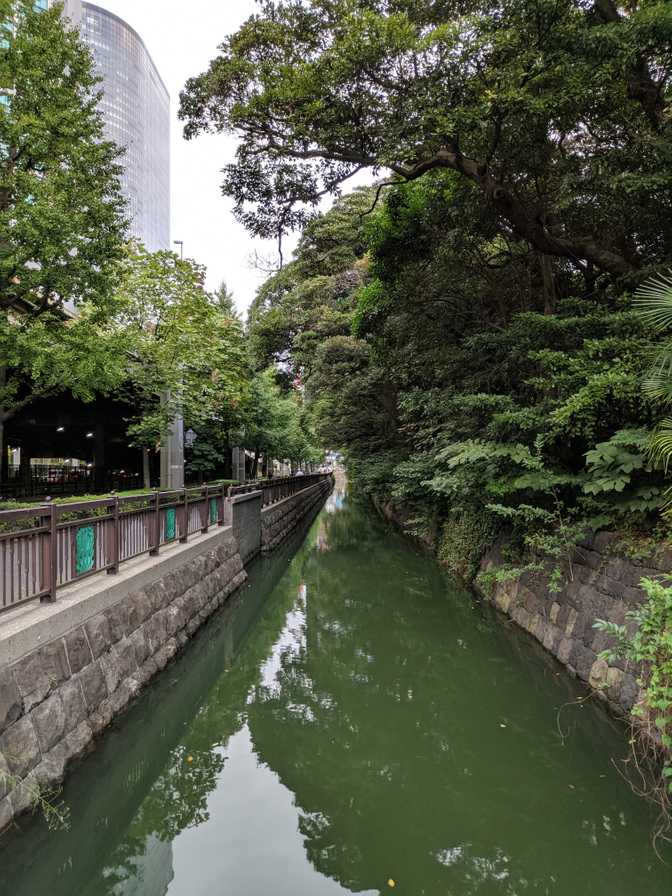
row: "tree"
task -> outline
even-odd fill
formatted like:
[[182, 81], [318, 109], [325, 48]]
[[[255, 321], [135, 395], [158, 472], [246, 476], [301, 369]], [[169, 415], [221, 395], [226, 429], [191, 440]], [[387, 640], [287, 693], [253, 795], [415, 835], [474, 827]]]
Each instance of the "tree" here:
[[205, 270], [190, 260], [181, 260], [174, 253], [165, 251], [149, 253], [141, 247], [131, 252], [123, 265], [122, 282], [117, 296], [121, 309], [116, 320], [117, 328], [125, 336], [128, 378], [127, 388], [138, 409], [138, 414], [129, 431], [136, 443], [142, 447], [156, 446], [176, 414], [182, 414], [186, 426], [198, 431], [226, 418], [238, 409], [245, 396], [247, 373], [247, 359], [241, 322], [223, 312], [219, 304], [203, 287]]
[[[101, 391], [118, 385], [122, 371], [114, 337], [105, 324], [112, 309], [116, 267], [122, 252], [126, 225], [119, 178], [118, 149], [104, 138], [91, 55], [74, 31], [65, 30], [58, 6], [42, 13], [34, 12], [32, 3], [1, 1], [0, 6], [0, 225], [0, 458], [6, 460], [3, 438], [4, 424], [35, 398], [67, 389], [80, 398], [92, 399], [94, 388]], [[65, 304], [76, 307], [79, 317], [73, 319]]]
[[203, 131], [233, 131], [240, 139], [236, 162], [225, 167], [224, 192], [235, 200], [237, 217], [256, 234], [267, 237], [304, 224], [323, 194], [336, 194], [341, 184], [361, 169], [390, 170], [393, 182], [415, 181], [440, 168], [455, 172], [494, 215], [502, 231], [538, 251], [548, 282], [553, 277], [553, 260], [591, 276], [595, 271], [621, 277], [662, 259], [672, 244], [669, 77], [672, 70], [672, 20], [666, 0], [504, 0], [496, 9], [484, 0], [435, 2], [372, 0], [364, 4], [353, 0], [261, 0], [260, 11], [224, 42], [207, 72], [189, 81], [180, 101], [187, 139]]
[[236, 309], [235, 301], [233, 292], [229, 289], [225, 280], [223, 280], [215, 291], [214, 298], [218, 305], [220, 310], [231, 318], [238, 318], [238, 313]]
[[314, 364], [316, 348], [328, 337], [350, 334], [353, 295], [366, 280], [366, 248], [362, 216], [371, 206], [375, 193], [373, 189], [359, 189], [337, 201], [331, 210], [311, 221], [301, 236], [293, 261], [264, 283], [258, 292], [249, 312], [250, 345], [254, 360], [260, 367], [275, 363], [308, 380]]
[[316, 449], [303, 412], [300, 396], [295, 390], [284, 394], [277, 381], [277, 371], [271, 367], [254, 376], [251, 383], [244, 420], [246, 443], [255, 452], [252, 479], [257, 477], [259, 459], [262, 454], [269, 460], [273, 458], [298, 462], [317, 459], [319, 453]]
[[113, 143], [104, 140], [102, 118], [98, 108], [99, 96], [92, 58], [76, 32], [65, 29], [58, 6], [44, 12], [34, 12], [30, 3], [1, 2], [0, 17], [6, 33], [10, 22], [17, 22], [0, 53], [0, 91], [4, 96], [0, 110], [0, 309], [29, 307], [33, 315], [63, 307], [63, 303], [89, 303], [102, 308], [112, 299], [115, 265], [121, 256], [125, 227], [125, 208], [121, 193], [119, 151]]

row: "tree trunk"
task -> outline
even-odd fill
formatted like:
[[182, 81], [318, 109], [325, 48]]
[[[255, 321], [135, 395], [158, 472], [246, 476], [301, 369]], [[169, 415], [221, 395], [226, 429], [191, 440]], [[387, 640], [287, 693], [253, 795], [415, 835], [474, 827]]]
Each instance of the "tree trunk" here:
[[4, 491], [1, 487], [7, 483], [9, 478], [8, 461], [8, 454], [4, 439], [4, 419], [2, 409], [0, 408], [0, 496]]
[[23, 493], [26, 497], [33, 497], [33, 487], [30, 450], [28, 446], [22, 445], [20, 455], [20, 466], [19, 475], [21, 486]]
[[144, 490], [149, 490], [151, 486], [150, 464], [149, 449], [143, 447], [142, 452], [142, 462], [143, 484]]
[[255, 450], [254, 459], [251, 472], [251, 479], [256, 481], [258, 471], [260, 452], [260, 448], [256, 446]]
[[[107, 489], [108, 485], [106, 475], [105, 434], [104, 424], [97, 423], [95, 427], [94, 444], [94, 487], [98, 494], [104, 493]], [[115, 484], [109, 483], [110, 489]]]
[[557, 294], [555, 279], [553, 272], [552, 260], [550, 256], [538, 253], [538, 257], [542, 278], [544, 302], [544, 315], [551, 315], [555, 313]]
[[[8, 459], [6, 447], [4, 439], [4, 426], [7, 416], [4, 409], [0, 404], [0, 483], [6, 483], [8, 480]], [[6, 384], [6, 365], [0, 365], [0, 398]]]

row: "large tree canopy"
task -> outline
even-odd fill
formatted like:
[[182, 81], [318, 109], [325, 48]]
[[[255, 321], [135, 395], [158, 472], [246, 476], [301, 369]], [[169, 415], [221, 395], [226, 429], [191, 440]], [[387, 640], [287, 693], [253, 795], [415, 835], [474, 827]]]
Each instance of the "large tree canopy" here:
[[207, 72], [189, 81], [180, 101], [187, 138], [206, 130], [235, 132], [241, 139], [236, 162], [225, 168], [224, 192], [235, 199], [238, 217], [255, 233], [266, 237], [304, 223], [309, 209], [358, 170], [389, 171], [396, 181], [414, 180], [439, 167], [457, 172], [497, 216], [502, 228], [548, 257], [558, 257], [576, 267], [624, 275], [661, 258], [672, 241], [672, 162], [669, 78], [672, 71], [672, 7], [664, 0], [502, 0], [495, 4], [481, 0], [259, 0], [260, 11], [224, 42]]
[[112, 294], [116, 261], [121, 257], [126, 223], [119, 179], [118, 147], [103, 139], [103, 123], [98, 107], [98, 89], [91, 56], [76, 32], [65, 29], [58, 6], [44, 12], [33, 11], [31, 3], [1, 1], [0, 6], [0, 259], [0, 308], [29, 306], [34, 313], [48, 312], [68, 301], [76, 303], [90, 302], [102, 307]]

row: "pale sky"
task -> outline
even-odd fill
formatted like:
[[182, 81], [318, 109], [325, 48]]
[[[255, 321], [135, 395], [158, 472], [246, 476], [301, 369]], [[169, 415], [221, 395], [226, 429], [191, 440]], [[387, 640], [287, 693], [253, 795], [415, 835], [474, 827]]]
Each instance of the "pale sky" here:
[[[172, 240], [184, 240], [185, 257], [191, 257], [208, 268], [208, 287], [214, 290], [224, 278], [233, 291], [240, 311], [247, 309], [264, 275], [250, 267], [250, 258], [256, 249], [262, 256], [273, 256], [274, 247], [255, 240], [232, 218], [232, 202], [221, 195], [221, 168], [234, 157], [236, 140], [226, 136], [203, 136], [188, 142], [183, 139], [181, 125], [177, 118], [180, 91], [188, 78], [203, 72], [216, 54], [218, 45], [257, 9], [254, 0], [114, 0], [95, 0], [98, 5], [118, 15], [130, 24], [142, 37], [171, 95], [172, 117], [171, 153], [172, 177]], [[297, 239], [288, 238], [286, 256]]]

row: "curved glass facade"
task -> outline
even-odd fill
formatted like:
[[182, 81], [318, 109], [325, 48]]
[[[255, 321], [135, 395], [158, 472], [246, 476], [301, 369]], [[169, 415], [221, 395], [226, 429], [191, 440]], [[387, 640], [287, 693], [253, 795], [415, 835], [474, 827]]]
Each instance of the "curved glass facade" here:
[[127, 150], [121, 161], [124, 167], [123, 192], [128, 201], [132, 235], [145, 244], [150, 251], [170, 248], [170, 100], [168, 92], [140, 36], [119, 17], [93, 4], [81, 3], [81, 35], [92, 52], [99, 72], [103, 79], [101, 110], [104, 118], [106, 137]]
[[[82, 4], [81, 0], [63, 0], [64, 10], [64, 16], [74, 24], [80, 25], [79, 24], [81, 20], [82, 8]], [[47, 5], [46, 0], [39, 0], [40, 3], [44, 2], [45, 7]]]

